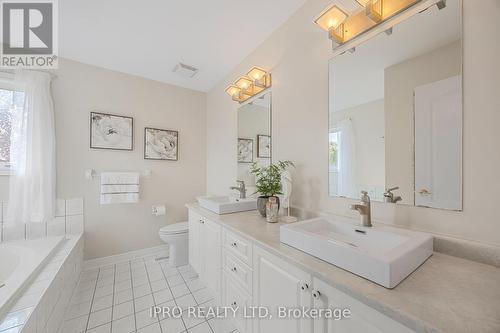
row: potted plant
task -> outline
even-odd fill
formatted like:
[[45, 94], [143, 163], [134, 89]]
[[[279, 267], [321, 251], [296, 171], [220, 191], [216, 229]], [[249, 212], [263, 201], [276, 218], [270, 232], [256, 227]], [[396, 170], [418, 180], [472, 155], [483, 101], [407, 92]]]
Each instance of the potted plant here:
[[282, 188], [281, 179], [282, 172], [286, 170], [289, 166], [294, 167], [293, 161], [279, 161], [275, 164], [271, 164], [265, 167], [259, 167], [256, 162], [252, 163], [250, 170], [251, 173], [255, 175], [255, 182], [257, 190], [256, 192], [261, 195], [258, 197], [257, 206], [260, 213], [264, 218], [266, 215], [266, 204], [270, 197], [276, 197], [279, 206], [279, 199], [276, 195], [281, 193]]

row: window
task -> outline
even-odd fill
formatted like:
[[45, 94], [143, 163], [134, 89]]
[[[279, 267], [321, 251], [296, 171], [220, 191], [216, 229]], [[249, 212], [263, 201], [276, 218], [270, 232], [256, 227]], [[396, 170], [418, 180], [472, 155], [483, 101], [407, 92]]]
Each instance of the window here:
[[329, 135], [329, 160], [330, 172], [338, 172], [338, 166], [339, 138], [339, 132], [335, 131], [336, 132], [330, 132]]
[[10, 168], [10, 150], [12, 122], [16, 113], [24, 107], [24, 92], [16, 90], [12, 84], [8, 82], [0, 81], [0, 174], [9, 174]]

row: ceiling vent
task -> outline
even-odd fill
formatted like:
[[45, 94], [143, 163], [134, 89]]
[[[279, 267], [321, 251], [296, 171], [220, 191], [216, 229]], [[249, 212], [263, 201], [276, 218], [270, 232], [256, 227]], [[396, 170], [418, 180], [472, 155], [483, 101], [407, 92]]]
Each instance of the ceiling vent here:
[[173, 69], [172, 71], [178, 75], [183, 77], [186, 78], [191, 78], [195, 76], [198, 72], [200, 70], [192, 66], [181, 63], [178, 63]]

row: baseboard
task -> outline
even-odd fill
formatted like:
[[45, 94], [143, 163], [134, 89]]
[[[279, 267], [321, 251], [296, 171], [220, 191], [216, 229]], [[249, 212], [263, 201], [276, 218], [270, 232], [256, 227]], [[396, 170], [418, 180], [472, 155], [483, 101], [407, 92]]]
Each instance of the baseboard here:
[[168, 245], [162, 245], [158, 246], [124, 253], [105, 257], [98, 258], [87, 260], [84, 263], [83, 269], [87, 270], [99, 267], [118, 263], [150, 255], [156, 254], [160, 252], [163, 254], [167, 255], [169, 249]]

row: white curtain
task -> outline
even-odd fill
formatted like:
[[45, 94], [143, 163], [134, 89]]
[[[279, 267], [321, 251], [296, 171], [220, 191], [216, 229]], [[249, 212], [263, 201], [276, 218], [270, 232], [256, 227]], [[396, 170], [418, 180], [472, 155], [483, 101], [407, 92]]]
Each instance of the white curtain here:
[[336, 128], [339, 133], [338, 162], [338, 195], [353, 198], [358, 196], [355, 179], [356, 161], [356, 156], [355, 137], [351, 119], [346, 119], [338, 122]]
[[15, 76], [15, 84], [24, 90], [25, 96], [24, 108], [13, 117], [11, 137], [11, 159], [13, 174], [10, 178], [10, 189], [6, 223], [44, 222], [53, 219], [55, 211], [55, 186], [56, 181], [54, 108], [50, 90], [51, 80], [50, 74], [35, 71], [19, 70]]

